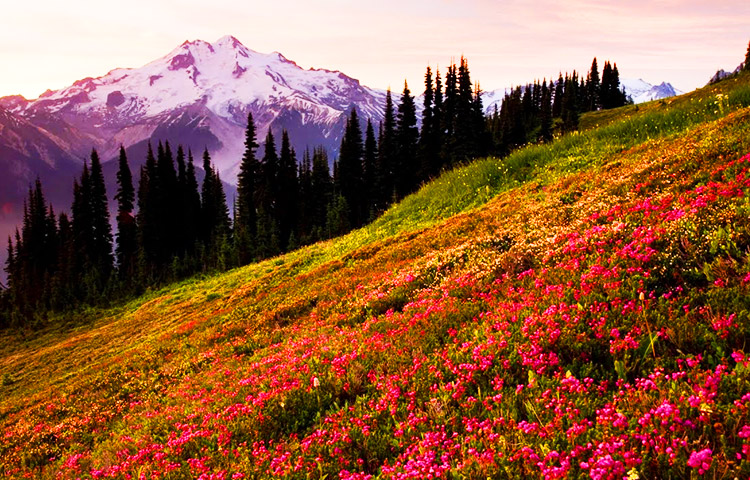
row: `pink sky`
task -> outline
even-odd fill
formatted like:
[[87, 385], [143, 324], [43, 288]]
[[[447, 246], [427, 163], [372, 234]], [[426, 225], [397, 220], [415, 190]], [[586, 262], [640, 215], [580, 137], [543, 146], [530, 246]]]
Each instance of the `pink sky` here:
[[364, 4], [347, 0], [293, 0], [269, 2], [222, 0], [133, 0], [117, 3], [88, 0], [45, 0], [13, 3], [3, 7], [3, 24], [0, 30], [0, 95], [20, 94], [33, 99], [47, 89], [59, 89], [87, 76], [99, 76], [116, 67], [138, 67], [166, 54], [185, 40], [214, 41], [225, 34], [235, 35], [246, 47], [262, 52], [278, 51], [304, 67], [338, 69], [371, 87], [400, 89], [404, 78], [419, 92], [426, 65], [443, 66], [463, 54], [468, 58], [473, 78], [485, 91], [557, 75], [560, 70], [587, 71], [593, 57], [616, 61], [622, 77], [640, 77], [652, 83], [668, 81], [685, 91], [704, 85], [717, 68], [733, 69], [743, 60], [750, 36], [750, 3], [746, 0], [683, 1], [659, 0], [622, 2], [614, 0], [523, 1], [457, 0], [384, 0]]

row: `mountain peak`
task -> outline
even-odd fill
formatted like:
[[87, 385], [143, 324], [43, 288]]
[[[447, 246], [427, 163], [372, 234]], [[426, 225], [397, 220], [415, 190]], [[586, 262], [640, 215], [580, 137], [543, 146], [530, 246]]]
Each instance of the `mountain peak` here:
[[246, 48], [237, 38], [231, 35], [225, 35], [218, 39], [213, 45], [219, 47], [228, 46], [235, 49], [240, 48]]

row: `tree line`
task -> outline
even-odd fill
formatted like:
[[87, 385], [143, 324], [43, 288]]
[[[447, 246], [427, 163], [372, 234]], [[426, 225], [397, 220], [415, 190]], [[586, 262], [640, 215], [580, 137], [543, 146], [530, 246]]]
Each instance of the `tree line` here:
[[280, 149], [270, 128], [261, 147], [257, 140], [253, 116], [249, 112], [235, 200], [229, 205], [219, 176], [206, 149], [202, 156], [203, 183], [199, 186], [192, 151], [159, 142], [155, 152], [150, 144], [136, 186], [124, 147], [120, 148], [117, 176], [115, 236], [111, 229], [104, 178], [98, 153], [94, 149], [75, 182], [70, 215], [57, 213], [46, 202], [40, 180], [30, 187], [21, 228], [8, 240], [7, 287], [0, 295], [0, 325], [21, 326], [44, 320], [47, 313], [128, 298], [152, 287], [202, 272], [220, 271], [268, 258], [306, 244], [341, 235], [376, 218], [391, 205], [446, 169], [487, 154], [505, 154], [526, 143], [550, 140], [557, 128], [561, 133], [575, 129], [579, 112], [624, 104], [616, 67], [607, 62], [600, 82], [595, 60], [585, 82], [574, 73], [554, 82], [519, 87], [505, 97], [501, 108], [487, 119], [484, 114], [479, 86], [472, 83], [467, 60], [463, 59], [447, 68], [444, 79], [428, 67], [425, 74], [421, 130], [418, 126], [415, 99], [406, 83], [396, 106], [389, 88], [382, 122], [362, 121], [355, 107], [349, 111], [339, 153], [331, 171], [325, 148], [306, 149], [300, 161], [290, 142], [288, 132], [282, 130]]
[[620, 87], [619, 72], [616, 65], [606, 60], [600, 77], [597, 58], [594, 58], [590, 69], [585, 78], [579, 76], [575, 70], [572, 74], [559, 74], [558, 81], [546, 80], [516, 87], [505, 95], [500, 108], [496, 108], [487, 120], [494, 150], [490, 153], [499, 156], [504, 156], [519, 147], [529, 143], [549, 142], [554, 136], [571, 132], [577, 130], [580, 114], [587, 112], [620, 107], [632, 102]]

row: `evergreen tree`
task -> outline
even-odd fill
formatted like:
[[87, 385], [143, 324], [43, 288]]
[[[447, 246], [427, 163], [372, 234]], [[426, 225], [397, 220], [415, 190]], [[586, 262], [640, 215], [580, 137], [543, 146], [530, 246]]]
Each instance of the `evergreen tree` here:
[[256, 223], [256, 243], [258, 250], [256, 255], [260, 258], [265, 258], [280, 253], [278, 224], [276, 222], [276, 213], [278, 193], [279, 159], [276, 150], [274, 136], [269, 128], [265, 141], [264, 152], [261, 162], [261, 178], [255, 196], [256, 208], [258, 217]]
[[563, 132], [572, 132], [578, 128], [579, 112], [577, 103], [578, 101], [577, 97], [578, 83], [577, 73], [574, 71], [571, 77], [566, 76], [562, 105], [562, 110]]
[[397, 196], [401, 198], [412, 192], [417, 186], [417, 176], [418, 168], [417, 149], [419, 133], [417, 128], [416, 109], [414, 101], [406, 82], [404, 82], [404, 88], [398, 109], [397, 122], [397, 142], [398, 152], [396, 168], [394, 170], [396, 175], [395, 184]]
[[429, 65], [425, 74], [425, 86], [422, 117], [422, 128], [420, 132], [418, 153], [419, 161], [419, 167], [418, 180], [426, 180], [435, 173], [435, 157], [438, 153], [433, 150], [434, 144], [435, 130], [433, 109], [434, 107], [434, 94], [432, 74]]
[[614, 108], [620, 107], [626, 105], [628, 101], [627, 95], [621, 87], [619, 77], [619, 71], [615, 62], [612, 69], [612, 76], [613, 92]]
[[749, 42], [743, 66], [743, 70], [746, 71], [750, 71], [750, 42]]
[[88, 165], [85, 161], [80, 179], [74, 180], [72, 212], [72, 225], [75, 255], [74, 276], [78, 281], [75, 286], [77, 290], [74, 295], [81, 301], [89, 301], [100, 293], [99, 287], [101, 283], [95, 251], [93, 218], [91, 208], [91, 180]]
[[113, 237], [109, 218], [108, 205], [105, 183], [100, 160], [96, 150], [93, 150], [91, 156], [90, 191], [89, 206], [91, 219], [92, 253], [93, 266], [97, 269], [97, 287], [101, 293], [106, 287], [113, 269], [113, 262], [112, 249]]
[[333, 238], [342, 235], [351, 230], [351, 226], [349, 223], [350, 214], [348, 205], [346, 199], [341, 195], [335, 195], [327, 209], [326, 230], [327, 234], [327, 238]]
[[313, 218], [313, 230], [312, 235], [313, 239], [322, 239], [325, 235], [325, 230], [327, 218], [327, 210], [332, 198], [333, 186], [326, 151], [322, 146], [314, 149], [312, 160], [311, 185], [311, 197], [314, 202], [311, 209]]
[[175, 243], [175, 251], [176, 257], [186, 260], [186, 255], [191, 246], [188, 243], [188, 224], [194, 220], [185, 216], [185, 203], [187, 184], [187, 169], [185, 152], [181, 144], [178, 146], [175, 159], [177, 168], [177, 174], [176, 197], [174, 201], [176, 222]]
[[37, 179], [33, 188], [30, 188], [28, 198], [24, 205], [24, 212], [21, 232], [16, 231], [16, 241], [15, 250], [9, 244], [7, 269], [9, 276], [9, 286], [16, 308], [28, 322], [36, 312], [47, 310], [50, 306], [50, 289], [51, 279], [56, 272], [58, 251], [57, 246], [57, 228], [52, 207], [47, 208], [40, 180]]
[[201, 200], [195, 170], [194, 159], [190, 148], [188, 151], [188, 160], [186, 170], [182, 207], [184, 223], [185, 244], [187, 248], [188, 255], [192, 254], [195, 250], [199, 239], [199, 230], [201, 210]]
[[76, 290], [74, 286], [77, 280], [74, 269], [75, 265], [75, 249], [73, 231], [72, 225], [67, 215], [63, 213], [59, 215], [58, 228], [58, 252], [57, 271], [52, 283], [51, 305], [54, 310], [63, 310], [71, 307], [75, 305], [75, 296]]
[[267, 215], [272, 215], [276, 205], [278, 182], [279, 160], [275, 145], [275, 140], [270, 128], [265, 139], [264, 150], [264, 154], [261, 161], [261, 179], [259, 187], [256, 191], [256, 207], [258, 210], [262, 207]]
[[157, 164], [151, 144], [149, 142], [146, 159], [146, 163], [141, 167], [137, 194], [138, 210], [136, 221], [138, 229], [139, 251], [139, 276], [143, 284], [152, 284], [156, 279], [157, 270], [155, 267], [159, 259], [158, 253], [159, 245], [163, 240], [160, 236], [161, 232], [157, 207], [158, 198], [156, 190], [158, 187]]
[[365, 139], [363, 163], [363, 194], [365, 199], [364, 206], [364, 210], [370, 219], [374, 216], [376, 207], [375, 199], [377, 194], [377, 190], [375, 185], [376, 177], [376, 169], [378, 154], [378, 149], [373, 126], [371, 120], [368, 119], [366, 130]]
[[174, 161], [169, 142], [162, 146], [160, 141], [157, 151], [157, 170], [156, 181], [153, 187], [155, 198], [155, 209], [158, 220], [159, 236], [162, 239], [158, 246], [157, 261], [158, 268], [163, 270], [170, 265], [180, 249], [180, 241], [177, 236], [179, 230], [180, 216], [175, 214], [180, 208], [179, 202], [180, 198], [177, 179], [177, 174], [175, 170]]
[[[9, 234], [7, 245], [7, 253], [5, 267], [7, 285], [4, 289], [0, 289], [0, 295], [3, 299], [3, 307], [9, 311], [16, 303], [14, 295], [16, 278], [16, 271], [15, 252], [11, 236]], [[2, 326], [10, 326], [10, 318], [5, 318]]]
[[472, 102], [472, 116], [473, 134], [475, 138], [475, 149], [472, 158], [487, 156], [490, 150], [491, 140], [490, 134], [487, 127], [482, 98], [482, 91], [480, 85], [477, 83]]
[[542, 83], [541, 92], [540, 120], [539, 141], [543, 142], [547, 142], [551, 141], [553, 137], [552, 132], [552, 110], [550, 89], [547, 86], [546, 78]]
[[118, 188], [115, 198], [118, 204], [117, 227], [117, 243], [116, 252], [118, 271], [120, 279], [129, 283], [135, 278], [137, 263], [137, 227], [133, 213], [135, 200], [135, 191], [133, 186], [131, 170], [129, 166], [125, 149], [121, 145], [119, 156], [118, 171], [116, 176]]
[[230, 239], [231, 227], [231, 222], [225, 195], [220, 177], [212, 166], [209, 152], [205, 148], [203, 156], [203, 167], [205, 174], [201, 194], [201, 203], [202, 233], [203, 243], [205, 247], [203, 263], [204, 270], [210, 270], [221, 268], [221, 259], [226, 256], [226, 252], [222, 252], [226, 242]]
[[563, 77], [561, 72], [555, 85], [553, 99], [552, 114], [553, 118], [562, 118], [562, 108], [564, 93], [564, 89], [565, 83]]
[[451, 163], [452, 165], [472, 159], [476, 157], [478, 153], [477, 128], [475, 112], [473, 107], [474, 97], [467, 60], [461, 56], [458, 72], [457, 83], [458, 87], [455, 105], [455, 123]]
[[432, 126], [432, 139], [430, 149], [433, 153], [432, 154], [430, 171], [432, 175], [439, 173], [444, 164], [441, 157], [441, 151], [443, 147], [444, 140], [443, 121], [443, 116], [444, 108], [442, 80], [438, 69], [435, 76], [434, 105], [432, 113], [433, 117]]
[[615, 93], [616, 91], [612, 67], [609, 61], [605, 61], [602, 73], [601, 90], [601, 104], [603, 109], [608, 109], [613, 108], [616, 103]]
[[377, 180], [376, 185], [380, 186], [380, 191], [377, 196], [376, 211], [384, 210], [391, 200], [395, 193], [394, 176], [394, 167], [398, 151], [396, 135], [396, 121], [391, 92], [389, 88], [386, 94], [386, 104], [384, 114], [384, 118], [380, 133], [378, 157]]
[[286, 251], [288, 247], [289, 238], [293, 235], [297, 222], [297, 206], [299, 199], [299, 187], [297, 175], [298, 170], [296, 156], [294, 151], [291, 147], [289, 136], [287, 131], [283, 129], [281, 148], [279, 160], [278, 191], [276, 214], [276, 222], [278, 226], [280, 238], [279, 243], [282, 251]]
[[253, 259], [253, 243], [255, 239], [257, 218], [256, 212], [255, 195], [261, 166], [256, 158], [256, 150], [258, 146], [256, 139], [256, 132], [252, 113], [249, 111], [245, 136], [245, 149], [240, 166], [237, 188], [237, 211], [235, 217], [235, 235], [240, 265], [248, 264]]
[[589, 103], [588, 103], [587, 107], [589, 111], [598, 111], [601, 107], [600, 96], [601, 84], [596, 56], [592, 62], [591, 68], [587, 80], [587, 87]]
[[458, 100], [457, 71], [456, 64], [449, 66], [446, 73], [445, 90], [443, 103], [443, 107], [441, 113], [441, 120], [443, 139], [441, 153], [441, 166], [451, 166], [455, 157], [456, 137], [455, 139], [456, 112]]
[[299, 245], [305, 245], [311, 243], [311, 235], [313, 227], [312, 220], [314, 199], [312, 197], [312, 160], [309, 148], [306, 148], [303, 154], [302, 161], [298, 169], [298, 175], [299, 195], [297, 205], [297, 214], [296, 235]]
[[71, 209], [72, 213], [72, 225], [74, 236], [76, 255], [76, 273], [82, 276], [84, 271], [90, 270], [94, 268], [91, 257], [93, 253], [93, 244], [92, 240], [93, 222], [89, 207], [91, 194], [90, 178], [88, 162], [84, 162], [83, 169], [80, 179], [75, 179], [73, 189], [73, 201]]
[[202, 216], [204, 220], [204, 239], [208, 245], [213, 238], [224, 235], [228, 235], [230, 230], [231, 224], [226, 198], [221, 181], [220, 176], [212, 166], [209, 151], [205, 149], [203, 155], [203, 167], [205, 174], [201, 192], [202, 206]]
[[365, 208], [363, 160], [364, 155], [362, 137], [357, 110], [353, 108], [347, 121], [344, 135], [342, 139], [338, 163], [337, 190], [346, 200], [350, 216], [347, 222], [354, 227], [361, 226], [367, 214]]

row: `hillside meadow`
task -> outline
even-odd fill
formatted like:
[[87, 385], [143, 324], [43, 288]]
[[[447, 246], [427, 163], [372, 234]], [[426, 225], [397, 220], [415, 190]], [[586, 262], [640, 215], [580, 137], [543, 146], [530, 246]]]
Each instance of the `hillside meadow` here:
[[504, 159], [484, 159], [444, 174], [395, 206], [372, 224], [343, 237], [221, 275], [193, 278], [108, 310], [85, 310], [56, 319], [44, 330], [0, 333], [0, 475], [7, 478], [114, 478], [293, 479], [554, 478], [748, 478], [750, 474], [750, 92], [750, 76], [743, 75], [677, 98], [583, 116], [580, 131], [545, 145], [527, 147]]

